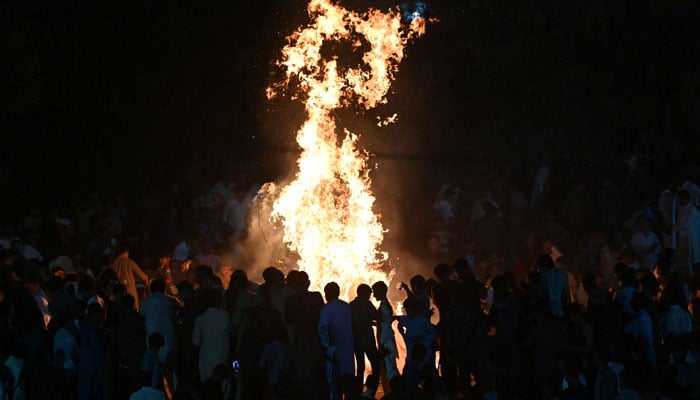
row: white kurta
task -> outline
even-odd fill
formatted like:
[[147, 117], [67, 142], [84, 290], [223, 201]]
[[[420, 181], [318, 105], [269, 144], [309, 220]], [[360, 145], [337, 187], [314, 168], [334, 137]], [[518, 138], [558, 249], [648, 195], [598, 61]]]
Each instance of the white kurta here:
[[202, 382], [206, 381], [211, 375], [216, 366], [227, 362], [229, 349], [231, 328], [231, 319], [227, 311], [216, 308], [209, 308], [195, 320], [195, 324], [192, 336], [193, 344], [200, 346], [199, 355], [199, 369]]
[[156, 292], [143, 301], [140, 310], [141, 315], [145, 316], [146, 330], [146, 341], [154, 333], [159, 333], [164, 337], [166, 344], [169, 349], [174, 349], [176, 345], [176, 333], [174, 321], [177, 300], [162, 293]]
[[334, 355], [332, 357], [334, 365], [339, 375], [350, 375], [354, 374], [354, 362], [353, 341], [351, 321], [351, 308], [345, 301], [335, 299], [329, 302], [321, 310], [319, 324], [319, 333], [322, 345], [328, 348], [333, 348]]
[[396, 341], [392, 325], [393, 321], [393, 310], [388, 300], [381, 300], [379, 308], [380, 313], [379, 336], [379, 341], [380, 347], [383, 347], [385, 354], [384, 358], [386, 371], [388, 379], [390, 380], [399, 374], [396, 362], [397, 354]]

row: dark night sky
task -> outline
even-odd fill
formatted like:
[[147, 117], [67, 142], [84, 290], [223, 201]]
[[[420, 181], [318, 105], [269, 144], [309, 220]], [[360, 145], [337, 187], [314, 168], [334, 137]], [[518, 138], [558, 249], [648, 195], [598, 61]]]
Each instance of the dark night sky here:
[[[117, 170], [121, 183], [162, 168], [176, 176], [184, 160], [226, 154], [233, 160], [260, 154], [273, 158], [284, 149], [293, 148], [293, 133], [301, 119], [299, 106], [283, 101], [267, 102], [263, 96], [285, 36], [305, 20], [305, 2], [260, 0], [247, 2], [195, 1], [8, 1], [2, 6], [0, 66], [0, 122], [3, 199], [12, 211], [46, 196], [67, 199], [99, 181], [103, 172]], [[347, 122], [361, 130], [363, 143], [379, 158], [406, 158], [416, 163], [497, 162], [531, 166], [548, 156], [555, 162], [586, 165], [600, 153], [625, 151], [645, 142], [664, 163], [683, 163], [683, 154], [693, 159], [700, 125], [700, 8], [697, 1], [652, 0], [534, 1], [465, 1], [427, 0], [427, 14], [442, 21], [429, 26], [427, 35], [410, 46], [387, 105]], [[399, 112], [399, 123], [380, 131], [372, 126], [376, 114], [390, 115]], [[396, 4], [386, 1], [344, 1], [345, 6], [360, 10], [372, 5], [382, 9]], [[274, 174], [274, 168], [259, 160], [260, 170]]]

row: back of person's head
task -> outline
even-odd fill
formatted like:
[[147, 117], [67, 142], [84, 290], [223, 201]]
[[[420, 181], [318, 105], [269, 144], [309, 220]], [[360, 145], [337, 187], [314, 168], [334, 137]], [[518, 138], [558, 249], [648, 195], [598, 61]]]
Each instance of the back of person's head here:
[[597, 286], [597, 280], [594, 274], [590, 273], [589, 273], [582, 278], [582, 284], [583, 288], [586, 293], [590, 294], [593, 289]]
[[503, 278], [507, 283], [509, 288], [515, 291], [518, 287], [518, 283], [515, 276], [511, 270], [508, 270], [501, 275]]
[[61, 277], [53, 275], [46, 282], [44, 286], [45, 290], [48, 292], [49, 296], [59, 292], [63, 289], [64, 285], [64, 281]]
[[100, 321], [104, 319], [104, 310], [100, 304], [96, 302], [88, 305], [86, 311], [86, 318], [95, 321]]
[[311, 279], [309, 279], [309, 274], [306, 273], [306, 271], [299, 271], [299, 276], [300, 276], [299, 280], [303, 283], [301, 285], [304, 290], [308, 290], [311, 285]]
[[107, 268], [101, 272], [98, 279], [98, 286], [104, 288], [108, 286], [113, 282], [117, 280], [117, 275], [114, 269], [112, 268]]
[[491, 286], [494, 290], [494, 300], [501, 301], [505, 299], [509, 289], [509, 285], [507, 280], [501, 275], [494, 277], [491, 281]]
[[625, 263], [619, 262], [613, 266], [613, 275], [619, 280], [621, 280], [623, 274], [626, 270], [630, 269]]
[[373, 284], [371, 288], [376, 297], [382, 298], [386, 297], [387, 292], [388, 288], [385, 282], [381, 281], [378, 281]]
[[339, 297], [340, 292], [340, 288], [338, 284], [334, 282], [331, 282], [324, 286], [324, 291], [327, 303], [328, 302], [332, 300], [338, 299]]
[[164, 280], [160, 279], [156, 279], [152, 281], [150, 285], [150, 289], [152, 293], [164, 293], [166, 288], [166, 284]]
[[453, 267], [458, 277], [462, 280], [464, 280], [465, 276], [471, 274], [470, 268], [469, 264], [466, 259], [462, 258], [459, 258], [454, 262]]
[[126, 286], [124, 284], [120, 282], [116, 282], [112, 287], [111, 291], [114, 298], [119, 298], [124, 295], [127, 294]]
[[421, 294], [426, 292], [426, 282], [425, 278], [421, 275], [416, 275], [411, 278], [410, 282], [411, 288], [415, 295], [416, 294]]
[[194, 292], [194, 288], [190, 282], [186, 280], [184, 280], [176, 284], [176, 286], [178, 291], [178, 295], [182, 298], [183, 301], [187, 301], [192, 298], [193, 298], [195, 294]]
[[215, 289], [209, 288], [205, 288], [207, 289], [203, 289], [199, 296], [202, 306], [206, 309], [211, 308], [215, 308], [219, 306], [221, 302], [221, 294]]
[[129, 246], [125, 243], [122, 243], [118, 244], [115, 250], [115, 255], [119, 257], [124, 255], [128, 256], [129, 248]]
[[214, 276], [213, 269], [208, 265], [200, 264], [202, 265], [197, 265], [195, 268], [195, 273], [198, 281], [206, 280], [207, 281], [212, 277]]
[[358, 285], [357, 290], [356, 288], [357, 297], [363, 299], [369, 299], [372, 293], [372, 288], [368, 285], [363, 283], [363, 284]]
[[119, 298], [118, 304], [120, 309], [124, 312], [134, 311], [135, 309], [135, 300], [133, 296], [129, 294], [125, 294]]
[[669, 248], [664, 248], [660, 253], [657, 258], [656, 266], [660, 275], [665, 276], [670, 275], [675, 267], [676, 263], [676, 250]]
[[96, 283], [93, 277], [85, 273], [84, 273], [80, 275], [79, 279], [80, 285], [79, 283], [79, 288], [81, 292], [93, 292], [97, 287]]
[[659, 290], [659, 283], [653, 273], [648, 272], [643, 274], [639, 281], [640, 285], [640, 289], [645, 292], [651, 297], [655, 297]]
[[232, 274], [230, 278], [229, 286], [229, 290], [233, 289], [237, 291], [242, 291], [246, 289], [249, 283], [247, 275], [245, 271], [240, 269], [236, 269]]
[[302, 288], [303, 284], [303, 278], [299, 271], [297, 270], [291, 270], [287, 275], [286, 280], [289, 287], [296, 290]]
[[441, 264], [438, 264], [434, 267], [433, 272], [436, 278], [441, 281], [445, 281], [449, 280], [449, 276], [451, 272], [451, 269], [449, 265], [443, 263], [439, 263]]
[[282, 271], [275, 267], [271, 266], [263, 270], [263, 278], [265, 283], [276, 284], [280, 283], [284, 281], [284, 275]]
[[541, 254], [537, 257], [535, 265], [536, 267], [539, 271], [547, 271], [555, 267], [555, 265], [550, 255], [548, 254]]
[[636, 276], [634, 270], [630, 268], [625, 266], [621, 273], [619, 277], [620, 281], [622, 287], [630, 287], [637, 288], [637, 281]]

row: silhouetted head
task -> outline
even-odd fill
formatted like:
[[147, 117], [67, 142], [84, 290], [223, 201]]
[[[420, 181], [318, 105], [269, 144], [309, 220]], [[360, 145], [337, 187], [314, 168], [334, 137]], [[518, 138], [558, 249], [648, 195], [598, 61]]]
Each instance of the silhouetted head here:
[[283, 272], [277, 268], [272, 266], [267, 268], [263, 271], [263, 278], [266, 283], [273, 284], [277, 284], [283, 282], [285, 278]]
[[156, 279], [152, 281], [150, 285], [150, 289], [152, 293], [164, 293], [166, 288], [166, 282], [161, 279]]
[[369, 285], [365, 284], [360, 284], [357, 288], [357, 297], [359, 298], [368, 300], [370, 297], [372, 293], [372, 289]]
[[439, 263], [441, 264], [436, 265], [433, 270], [434, 274], [439, 281], [442, 282], [449, 280], [449, 276], [451, 272], [451, 269], [449, 265], [443, 263]]
[[324, 287], [324, 291], [326, 299], [326, 303], [339, 298], [340, 290], [340, 288], [338, 284], [334, 282], [330, 282]]
[[386, 299], [388, 289], [386, 284], [382, 281], [378, 281], [372, 285], [372, 291], [375, 298], [376, 299], [380, 301]]
[[546, 271], [551, 269], [555, 267], [555, 265], [550, 255], [546, 254], [541, 254], [537, 257], [536, 262], [536, 268], [541, 271]]

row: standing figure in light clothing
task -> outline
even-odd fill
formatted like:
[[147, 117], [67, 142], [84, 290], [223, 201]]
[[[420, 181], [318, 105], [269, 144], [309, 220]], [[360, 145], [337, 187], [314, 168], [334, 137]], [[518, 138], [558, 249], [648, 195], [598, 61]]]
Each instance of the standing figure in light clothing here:
[[205, 312], [196, 319], [192, 336], [193, 345], [200, 346], [199, 353], [199, 369], [201, 381], [204, 382], [211, 376], [216, 366], [227, 362], [230, 345], [231, 321], [229, 313], [219, 307], [220, 299], [219, 293], [214, 289], [207, 289], [201, 294], [203, 302], [207, 308]]
[[176, 299], [165, 294], [166, 286], [165, 280], [157, 279], [152, 282], [150, 286], [152, 295], [147, 298], [143, 302], [140, 313], [145, 318], [146, 328], [146, 338], [148, 338], [154, 333], [158, 333], [162, 335], [165, 340], [164, 352], [167, 356], [168, 352], [175, 349], [177, 336], [175, 326], [175, 321], [176, 313], [179, 308], [179, 304]]
[[328, 359], [327, 379], [331, 387], [330, 399], [341, 399], [343, 392], [347, 392], [351, 388], [342, 384], [353, 380], [354, 370], [354, 357], [351, 315], [351, 308], [349, 304], [339, 299], [340, 289], [337, 283], [331, 282], [325, 286], [324, 290], [327, 303], [322, 307], [318, 328], [322, 346]]
[[380, 281], [373, 284], [372, 289], [374, 298], [380, 302], [379, 309], [379, 324], [378, 329], [379, 347], [379, 351], [383, 358], [384, 366], [387, 380], [381, 383], [386, 394], [388, 387], [388, 381], [399, 375], [398, 367], [396, 363], [397, 353], [397, 348], [392, 324], [394, 320], [393, 309], [387, 298], [388, 287], [384, 282]]
[[136, 286], [136, 280], [138, 279], [146, 283], [148, 282], [148, 277], [134, 261], [129, 258], [129, 249], [126, 247], [122, 247], [117, 249], [117, 257], [113, 263], [112, 266], [117, 276], [119, 282], [125, 285], [127, 293], [134, 297], [135, 301], [135, 306], [137, 310], [140, 308], [140, 298]]

